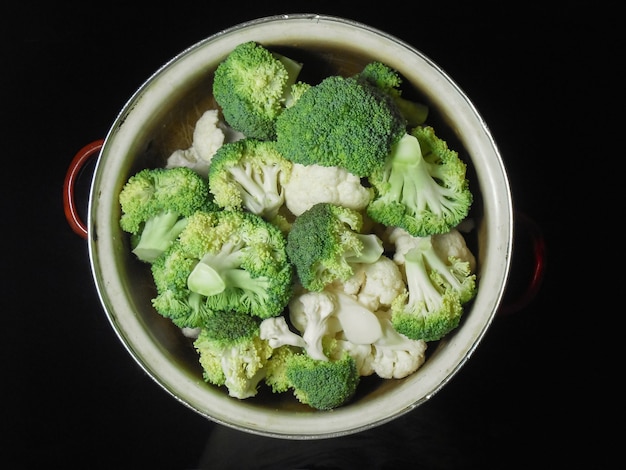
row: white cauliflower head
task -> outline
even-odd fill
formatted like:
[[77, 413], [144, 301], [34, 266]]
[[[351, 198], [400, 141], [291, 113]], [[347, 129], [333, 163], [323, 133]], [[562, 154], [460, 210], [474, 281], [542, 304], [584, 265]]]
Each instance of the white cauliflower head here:
[[209, 163], [216, 151], [223, 145], [225, 137], [224, 131], [219, 125], [220, 121], [217, 109], [211, 109], [204, 112], [202, 116], [197, 121], [194, 129], [192, 147], [197, 155], [199, 160]]
[[406, 285], [399, 267], [389, 258], [383, 255], [376, 262], [367, 264], [363, 263], [354, 265], [354, 273], [352, 277], [342, 283], [336, 280], [335, 285], [340, 287], [345, 293], [352, 295], [362, 304], [373, 312], [383, 309], [389, 308], [394, 300], [405, 291]]
[[444, 259], [451, 257], [457, 258], [461, 261], [468, 262], [470, 267], [471, 272], [475, 272], [476, 265], [476, 261], [475, 257], [468, 247], [464, 238], [460, 231], [456, 229], [453, 229], [447, 233], [434, 235], [432, 237], [432, 242], [434, 250]]
[[371, 366], [376, 374], [380, 377], [386, 379], [407, 377], [417, 370], [425, 361], [425, 354], [427, 347], [427, 343], [422, 340], [412, 340], [397, 332], [387, 318], [380, 318], [381, 325], [383, 330], [383, 336], [376, 342], [372, 346], [374, 356], [371, 362]]
[[333, 335], [339, 331], [341, 331], [341, 327], [336, 317], [334, 317], [335, 308], [335, 304], [333, 296], [325, 292], [307, 292], [293, 297], [289, 303], [289, 318], [294, 327], [301, 333], [306, 345], [305, 349], [310, 357], [320, 360], [329, 360], [323, 351], [322, 340], [327, 335]]
[[365, 209], [373, 196], [373, 189], [362, 186], [360, 178], [339, 167], [328, 167], [317, 165], [304, 165], [296, 163], [293, 167], [290, 179], [284, 187], [286, 205], [290, 212], [297, 216], [301, 214], [319, 202], [327, 202], [357, 210]]
[[278, 316], [265, 319], [260, 323], [260, 335], [261, 339], [266, 340], [272, 348], [277, 348], [283, 345], [289, 345], [299, 347], [305, 347], [306, 344], [303, 338], [297, 334], [291, 331], [284, 316]]

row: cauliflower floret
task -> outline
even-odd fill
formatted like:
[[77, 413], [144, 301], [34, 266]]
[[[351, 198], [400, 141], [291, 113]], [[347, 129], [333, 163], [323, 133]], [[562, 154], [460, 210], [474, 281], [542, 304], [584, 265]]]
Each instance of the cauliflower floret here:
[[323, 350], [322, 341], [323, 337], [328, 335], [332, 336], [342, 329], [337, 319], [333, 314], [336, 309], [333, 296], [325, 292], [306, 292], [302, 294], [294, 296], [289, 303], [289, 319], [296, 329], [301, 333], [306, 345], [305, 349], [312, 358], [320, 360], [326, 360], [328, 359]]
[[371, 366], [379, 377], [386, 379], [395, 378], [397, 379], [407, 377], [418, 369], [425, 361], [425, 354], [427, 347], [427, 343], [422, 340], [412, 340], [397, 332], [393, 327], [391, 321], [387, 318], [379, 318], [383, 331], [382, 337], [372, 345], [374, 357], [371, 362]]
[[231, 142], [243, 138], [243, 134], [237, 132], [228, 127], [219, 117], [218, 109], [209, 109], [203, 113], [201, 117], [195, 123], [192, 140], [192, 144], [189, 148], [175, 150], [168, 158], [166, 164], [166, 168], [170, 168], [184, 166], [194, 170], [203, 176], [207, 176], [211, 160], [216, 151], [222, 146], [224, 142]]
[[470, 269], [471, 272], [475, 272], [476, 265], [476, 261], [475, 257], [468, 247], [464, 238], [458, 229], [452, 229], [449, 232], [432, 236], [431, 241], [436, 252], [438, 252], [443, 259], [453, 257], [469, 263]]
[[348, 352], [349, 355], [355, 359], [357, 369], [360, 376], [369, 376], [375, 373], [373, 365], [374, 357], [373, 345], [369, 344], [356, 344], [341, 338], [337, 338], [335, 342], [335, 347], [331, 353], [331, 359], [336, 360], [342, 357], [344, 351]]
[[376, 262], [368, 264], [354, 264], [354, 275], [342, 283], [336, 280], [333, 287], [339, 288], [348, 294], [355, 296], [356, 300], [374, 313], [382, 308], [389, 308], [394, 300], [405, 291], [406, 286], [399, 268], [391, 259], [383, 255]]
[[343, 168], [314, 165], [304, 165], [296, 163], [293, 167], [290, 179], [284, 187], [286, 205], [290, 212], [297, 216], [301, 214], [318, 202], [327, 202], [357, 210], [364, 210], [373, 196], [373, 189], [363, 186], [360, 179]]
[[399, 379], [409, 376], [422, 366], [425, 361], [425, 354], [428, 344], [422, 340], [412, 340], [397, 332], [392, 325], [387, 312], [377, 312], [376, 316], [379, 320], [382, 333], [378, 339], [370, 344], [356, 344], [345, 337], [342, 332], [338, 334], [330, 355], [331, 360], [339, 359], [345, 351], [354, 358], [360, 375], [367, 376], [374, 374], [385, 379]]
[[217, 109], [211, 109], [204, 112], [195, 125], [193, 135], [192, 148], [195, 152], [199, 160], [208, 164], [214, 154], [223, 144], [225, 137], [225, 133], [219, 125], [220, 121]]
[[303, 338], [290, 330], [288, 325], [284, 316], [278, 316], [265, 319], [260, 323], [260, 337], [268, 342], [271, 347], [275, 349], [283, 345], [288, 345], [305, 348], [306, 347], [306, 343]]
[[382, 334], [382, 330], [376, 315], [366, 307], [358, 302], [354, 297], [339, 290], [325, 290], [320, 292], [309, 292], [293, 297], [289, 305], [289, 313], [290, 321], [301, 334], [306, 344], [305, 348], [310, 357], [320, 360], [327, 360], [323, 346], [323, 338], [335, 338], [339, 331], [345, 339], [357, 345], [369, 345], [375, 342]]

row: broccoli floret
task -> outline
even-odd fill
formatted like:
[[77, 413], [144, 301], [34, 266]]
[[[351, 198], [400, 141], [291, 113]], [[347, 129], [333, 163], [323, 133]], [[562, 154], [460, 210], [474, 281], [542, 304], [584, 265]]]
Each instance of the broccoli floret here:
[[338, 407], [348, 402], [354, 395], [360, 380], [360, 376], [357, 369], [355, 359], [346, 352], [341, 358], [334, 360], [316, 360], [304, 353], [290, 355], [286, 358], [285, 373], [288, 382], [296, 398], [301, 402], [319, 410], [330, 410]]
[[256, 215], [243, 211], [223, 211], [212, 212], [198, 211], [188, 218], [187, 224], [175, 242], [151, 267], [158, 295], [152, 301], [154, 307], [162, 315], [169, 318], [179, 327], [203, 327], [206, 321], [216, 312], [232, 312], [245, 313], [262, 319], [280, 315], [287, 304], [292, 292], [293, 268], [286, 255], [286, 239], [278, 228]]
[[208, 177], [210, 190], [214, 197], [215, 202], [220, 206], [227, 209], [245, 209], [270, 221], [274, 221], [285, 201], [283, 186], [289, 179], [293, 164], [278, 152], [274, 141], [263, 141], [256, 139], [248, 138], [234, 142], [225, 144], [213, 155]]
[[272, 352], [271, 346], [259, 337], [259, 320], [245, 314], [234, 312], [220, 312], [210, 316], [194, 342], [194, 346], [199, 355], [199, 361], [203, 369], [203, 377], [205, 381], [218, 386], [226, 386], [230, 396], [241, 399], [248, 398], [257, 395], [258, 385], [265, 376], [265, 367]]
[[[254, 40], [237, 45], [218, 66], [214, 72], [213, 94], [216, 101], [220, 106], [226, 122], [234, 129], [249, 137], [265, 140], [272, 140], [275, 136], [275, 121], [287, 104], [291, 102], [291, 88], [296, 82], [302, 67], [301, 63], [295, 61], [281, 54], [274, 53]], [[302, 92], [297, 90], [296, 96]]]
[[144, 169], [131, 176], [124, 185], [119, 195], [122, 214], [120, 218], [120, 227], [131, 235], [132, 252], [142, 261], [152, 263], [169, 247], [186, 225], [186, 218], [198, 210], [218, 209], [211, 199], [206, 180], [189, 168], [180, 167], [178, 168], [162, 168]]
[[291, 386], [286, 374], [286, 366], [292, 355], [299, 354], [302, 350], [301, 348], [297, 348], [287, 344], [284, 344], [278, 347], [274, 347], [271, 356], [267, 362], [265, 368], [265, 374], [264, 381], [270, 388], [273, 393], [280, 393], [288, 391]]
[[382, 241], [374, 234], [366, 234], [360, 233], [363, 221], [362, 215], [358, 211], [328, 203], [317, 203], [295, 219], [287, 236], [287, 253], [296, 270], [300, 282], [307, 290], [320, 291], [328, 284], [336, 280], [345, 280], [353, 275], [353, 263], [372, 263], [379, 259], [383, 252]]
[[449, 149], [446, 142], [437, 137], [432, 127], [422, 127], [418, 126], [411, 133], [407, 133], [393, 148], [384, 166], [368, 177], [377, 192], [367, 208], [367, 213], [373, 220], [390, 227], [401, 227], [414, 236], [425, 236], [447, 232], [467, 217], [473, 198], [466, 175], [466, 165], [455, 151]]
[[464, 304], [476, 295], [476, 275], [471, 271], [469, 262], [458, 259], [454, 255], [442, 253], [436, 250], [433, 241], [433, 237], [445, 237], [447, 234], [422, 237], [414, 237], [398, 227], [390, 235], [390, 239], [396, 246], [395, 260], [400, 266], [406, 279], [407, 291], [393, 300], [391, 308], [393, 326], [400, 333], [414, 340], [435, 341], [440, 339], [458, 326], [462, 316]]
[[292, 162], [307, 165], [315, 164], [325, 166], [341, 167], [360, 177], [368, 176], [374, 169], [382, 167], [391, 147], [406, 131], [406, 122], [390, 96], [366, 81], [353, 77], [329, 76], [303, 93], [295, 104], [282, 112], [276, 120], [276, 139], [279, 151]]
[[402, 95], [402, 91], [401, 87], [403, 80], [398, 72], [382, 62], [375, 61], [367, 64], [358, 75], [359, 79], [365, 80], [379, 88], [390, 95], [403, 116], [407, 122], [407, 126], [411, 128], [422, 124], [426, 121], [428, 114], [428, 107], [422, 103], [405, 99]]

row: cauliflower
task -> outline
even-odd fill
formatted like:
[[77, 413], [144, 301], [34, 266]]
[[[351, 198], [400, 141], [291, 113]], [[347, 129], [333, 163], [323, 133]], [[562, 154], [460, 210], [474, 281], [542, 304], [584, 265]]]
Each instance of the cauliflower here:
[[193, 133], [192, 143], [189, 148], [176, 150], [167, 158], [166, 167], [169, 168], [182, 166], [191, 168], [203, 176], [207, 176], [211, 160], [216, 151], [222, 146], [224, 142], [230, 142], [242, 139], [243, 135], [229, 128], [219, 117], [219, 113], [217, 109], [208, 109], [202, 115], [196, 122]]
[[425, 361], [425, 354], [428, 344], [422, 340], [412, 340], [397, 332], [394, 328], [386, 312], [377, 312], [376, 317], [379, 323], [381, 333], [377, 339], [370, 344], [357, 344], [347, 339], [341, 331], [337, 336], [329, 356], [334, 361], [345, 352], [354, 358], [360, 375], [367, 376], [374, 374], [385, 379], [400, 379], [408, 376], [420, 368]]
[[266, 340], [272, 348], [276, 349], [283, 345], [288, 345], [305, 348], [306, 344], [305, 340], [300, 336], [290, 330], [285, 317], [283, 316], [276, 317], [271, 317], [263, 320], [260, 325], [260, 335], [261, 339]]
[[470, 251], [462, 234], [456, 228], [449, 231], [448, 233], [436, 235], [432, 237], [432, 243], [435, 250], [443, 258], [453, 257], [465, 262], [469, 262], [470, 271], [475, 273], [476, 265], [476, 260], [474, 254]]
[[[386, 379], [406, 377], [414, 372], [424, 363], [427, 343], [421, 340], [412, 340], [397, 332], [392, 325], [389, 312], [382, 310], [374, 312], [357, 300], [355, 296], [341, 290], [342, 284], [334, 284], [319, 292], [306, 292], [295, 297], [290, 304], [290, 321], [301, 332], [306, 344], [305, 349], [310, 356], [323, 360], [337, 361], [346, 353], [353, 357], [360, 376], [366, 376], [374, 374]], [[295, 334], [289, 331], [281, 343], [295, 345], [290, 336]], [[283, 337], [284, 333], [276, 334], [261, 333], [265, 339]], [[379, 299], [376, 304], [381, 305]]]
[[339, 290], [326, 290], [319, 292], [307, 292], [293, 297], [289, 305], [289, 317], [292, 324], [301, 334], [306, 344], [305, 348], [307, 353], [313, 358], [321, 360], [329, 360], [324, 347], [324, 339], [335, 338], [339, 331], [350, 343], [367, 345], [376, 341], [382, 334], [382, 330], [378, 320], [372, 311], [357, 301], [351, 296]]
[[374, 313], [382, 308], [388, 309], [396, 297], [403, 293], [406, 287], [402, 274], [398, 266], [389, 258], [383, 255], [376, 262], [369, 264], [358, 264], [354, 265], [354, 272], [353, 276], [344, 282], [337, 281], [330, 287], [339, 288], [348, 294], [355, 296], [356, 300]]
[[425, 361], [425, 354], [427, 347], [427, 343], [422, 340], [412, 340], [397, 332], [388, 318], [379, 318], [381, 323], [383, 334], [380, 339], [373, 344], [372, 348], [374, 352], [371, 366], [379, 377], [387, 379], [394, 378], [403, 378], [408, 376], [417, 370]]
[[298, 216], [319, 202], [326, 202], [356, 210], [362, 210], [366, 208], [373, 196], [373, 189], [362, 185], [360, 178], [341, 167], [330, 167], [318, 165], [305, 165], [297, 163], [293, 165], [290, 179], [284, 187], [286, 205], [290, 212]]
[[320, 360], [327, 360], [328, 358], [324, 353], [322, 343], [323, 336], [332, 336], [337, 332], [341, 331], [341, 327], [336, 317], [332, 316], [335, 310], [334, 300], [331, 294], [324, 292], [305, 292], [303, 294], [294, 296], [289, 303], [289, 319], [296, 329], [301, 333], [306, 345], [305, 350], [312, 358]]

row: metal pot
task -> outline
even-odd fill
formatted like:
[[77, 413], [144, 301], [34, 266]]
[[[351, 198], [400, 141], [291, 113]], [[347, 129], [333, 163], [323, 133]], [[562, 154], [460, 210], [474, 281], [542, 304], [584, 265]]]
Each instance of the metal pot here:
[[[421, 52], [393, 36], [363, 24], [341, 18], [304, 14], [267, 17], [235, 26], [205, 39], [179, 54], [152, 75], [127, 102], [104, 139], [90, 144], [76, 154], [66, 177], [64, 196], [67, 219], [74, 230], [87, 239], [93, 277], [106, 314], [119, 338], [135, 361], [164, 389], [183, 404], [217, 423], [256, 434], [293, 439], [327, 438], [358, 432], [390, 421], [423, 404], [453, 378], [479, 345], [499, 309], [509, 276], [513, 245], [514, 213], [508, 179], [500, 154], [487, 126], [470, 100], [449, 76]], [[203, 381], [197, 356], [190, 343], [172, 323], [154, 312], [150, 300], [155, 294], [149, 270], [131, 255], [127, 237], [119, 227], [120, 209], [117, 196], [128, 177], [141, 168], [163, 166], [168, 155], [174, 150], [188, 147], [192, 126], [203, 111], [215, 105], [210, 94], [212, 74], [217, 65], [237, 44], [249, 40], [302, 54], [308, 67], [317, 64], [323, 72], [352, 73], [371, 60], [379, 60], [400, 71], [419, 99], [428, 104], [431, 110], [429, 121], [467, 163], [475, 200], [470, 216], [476, 223], [469, 242], [477, 259], [478, 295], [466, 308], [463, 321], [458, 329], [430, 348], [426, 362], [416, 373], [402, 380], [379, 380], [368, 382], [351, 403], [330, 412], [319, 412], [299, 404], [287, 394], [264, 396], [241, 400], [229, 397], [226, 392]], [[87, 225], [80, 220], [74, 203], [73, 184], [79, 170], [91, 156], [99, 156], [94, 172], [89, 199]], [[536, 265], [530, 291], [536, 290], [542, 269], [541, 244], [536, 244]]]

